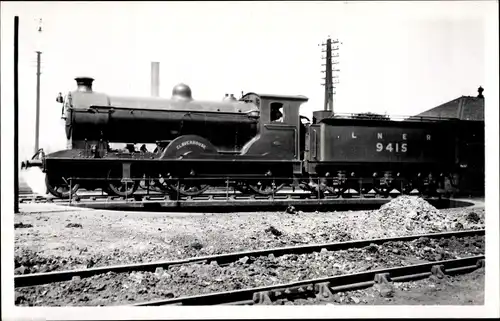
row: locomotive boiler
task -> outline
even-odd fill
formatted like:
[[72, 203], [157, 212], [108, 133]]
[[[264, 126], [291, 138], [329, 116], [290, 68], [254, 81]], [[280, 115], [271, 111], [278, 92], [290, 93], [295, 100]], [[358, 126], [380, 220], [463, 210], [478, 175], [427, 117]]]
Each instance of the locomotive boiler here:
[[[92, 78], [76, 78], [78, 88], [63, 98], [61, 94], [56, 100], [62, 103], [69, 148], [46, 155], [41, 152], [34, 161], [25, 162], [23, 166], [40, 166], [46, 174], [46, 183], [48, 191], [58, 197], [67, 197], [79, 188], [91, 189], [102, 188], [107, 194], [125, 197], [132, 196], [142, 181], [166, 194], [187, 195], [200, 195], [211, 186], [236, 188], [244, 193], [269, 195], [288, 185], [323, 195], [327, 193], [338, 197], [348, 195], [352, 190], [362, 195], [374, 194], [386, 196], [396, 193], [424, 192], [430, 194], [446, 191], [446, 181], [460, 170], [457, 136], [453, 133], [459, 120], [410, 119], [399, 121], [334, 116], [326, 111], [314, 112], [313, 122], [304, 124], [302, 120], [307, 119], [300, 115], [300, 106], [309, 99], [302, 95], [293, 96], [247, 93], [238, 100], [232, 99], [211, 102], [194, 100], [190, 87], [183, 84], [174, 87], [171, 98], [137, 98], [112, 96], [92, 91]], [[157, 143], [154, 152], [146, 148], [112, 149], [110, 143], [138, 144]]]
[[[177, 85], [173, 90], [171, 99], [151, 98], [139, 98], [110, 96], [92, 91], [93, 78], [76, 78], [77, 84], [77, 90], [69, 93], [64, 102], [63, 117], [66, 121], [66, 134], [69, 145], [75, 148], [84, 148], [86, 144], [94, 145], [101, 141], [112, 143], [128, 143], [135, 144], [156, 143], [163, 147], [176, 138], [183, 135], [197, 135], [208, 139], [219, 151], [236, 152], [249, 140], [256, 135], [258, 123], [252, 112], [256, 110], [251, 105], [236, 101], [213, 102], [193, 101], [190, 87], [183, 84]], [[63, 101], [61, 96], [58, 101]]]

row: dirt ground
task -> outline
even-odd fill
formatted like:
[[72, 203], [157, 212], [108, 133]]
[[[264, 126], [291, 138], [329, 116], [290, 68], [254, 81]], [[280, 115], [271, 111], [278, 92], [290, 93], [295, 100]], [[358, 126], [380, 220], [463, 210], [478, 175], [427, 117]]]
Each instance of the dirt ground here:
[[[479, 269], [470, 273], [451, 277], [444, 279], [438, 280], [430, 278], [412, 282], [394, 283], [394, 293], [389, 297], [385, 297], [380, 294], [375, 287], [362, 290], [347, 292], [335, 293], [331, 301], [321, 301], [314, 298], [308, 300], [300, 299], [290, 302], [285, 302], [284, 305], [306, 305], [310, 304], [321, 305], [336, 305], [340, 304], [345, 305], [484, 305], [484, 269]], [[411, 310], [409, 310], [405, 317], [411, 317]]]
[[[484, 269], [480, 269], [468, 274], [461, 275], [437, 282], [427, 279], [415, 282], [397, 284], [396, 292], [393, 298], [387, 299], [375, 294], [367, 296], [366, 304], [371, 305], [391, 304], [392, 305], [484, 305]], [[375, 292], [372, 288], [371, 293]]]
[[[456, 230], [474, 228], [484, 228], [484, 208], [458, 208], [439, 211], [441, 228], [428, 229], [429, 224], [424, 220], [414, 221], [410, 230], [404, 220], [393, 220], [395, 215], [406, 215], [390, 213], [390, 222], [385, 218], [388, 214], [378, 211], [316, 212], [289, 214], [282, 212], [240, 213], [208, 213], [200, 214], [166, 213], [95, 211], [82, 210], [54, 212], [36, 212], [15, 215], [15, 262], [16, 268], [23, 266], [25, 271], [15, 271], [20, 274], [115, 264], [175, 259], [257, 249], [318, 243], [408, 235], [449, 230]], [[469, 220], [472, 212], [476, 220]]]

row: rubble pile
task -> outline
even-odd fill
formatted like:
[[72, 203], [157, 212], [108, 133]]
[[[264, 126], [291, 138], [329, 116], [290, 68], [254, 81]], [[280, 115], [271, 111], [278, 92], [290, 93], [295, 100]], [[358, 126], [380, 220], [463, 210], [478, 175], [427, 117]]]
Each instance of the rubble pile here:
[[411, 234], [422, 233], [437, 232], [451, 229], [452, 225], [446, 215], [420, 197], [412, 196], [401, 196], [383, 205], [376, 213], [383, 228], [392, 229], [402, 229], [413, 232]]

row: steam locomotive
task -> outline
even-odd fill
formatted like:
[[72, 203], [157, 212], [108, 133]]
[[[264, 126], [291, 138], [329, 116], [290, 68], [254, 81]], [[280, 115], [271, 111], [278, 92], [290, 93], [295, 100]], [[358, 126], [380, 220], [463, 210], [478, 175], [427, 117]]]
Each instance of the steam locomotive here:
[[[47, 190], [56, 197], [66, 198], [81, 188], [91, 190], [102, 188], [107, 194], [124, 197], [132, 196], [142, 183], [168, 194], [193, 196], [202, 194], [210, 187], [233, 187], [244, 193], [269, 195], [288, 185], [321, 195], [325, 193], [338, 197], [348, 195], [353, 190], [359, 194], [388, 196], [392, 193], [446, 194], [456, 188], [462, 171], [467, 167], [468, 154], [463, 148], [463, 140], [458, 133], [471, 126], [457, 119], [425, 119], [409, 118], [403, 121], [394, 121], [369, 117], [350, 117], [334, 116], [330, 111], [314, 111], [312, 121], [299, 114], [301, 105], [308, 101], [308, 97], [248, 93], [237, 99], [230, 95], [221, 101], [198, 101], [193, 99], [191, 89], [185, 83], [174, 86], [171, 99], [119, 97], [94, 92], [92, 88], [93, 78], [76, 78], [77, 88], [64, 98], [60, 93], [56, 101], [62, 104], [62, 117], [65, 121], [68, 149], [45, 155], [42, 149], [29, 161], [23, 162], [22, 167], [39, 166], [46, 174]], [[113, 149], [110, 144], [126, 144], [126, 149]], [[155, 150], [148, 150], [145, 144], [155, 144]], [[143, 144], [138, 150], [134, 144]]]

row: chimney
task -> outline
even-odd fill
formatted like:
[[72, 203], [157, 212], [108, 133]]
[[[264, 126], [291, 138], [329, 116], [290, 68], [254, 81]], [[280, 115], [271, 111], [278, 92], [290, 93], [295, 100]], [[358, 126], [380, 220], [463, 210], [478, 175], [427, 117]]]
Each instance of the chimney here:
[[482, 94], [484, 90], [481, 86], [478, 88], [478, 94], [477, 98], [484, 98], [483, 94]]
[[77, 77], [75, 79], [77, 83], [77, 91], [82, 92], [92, 92], [92, 84], [94, 80], [93, 78], [87, 77]]
[[159, 95], [159, 62], [151, 62], [151, 96], [154, 97], [158, 97]]

